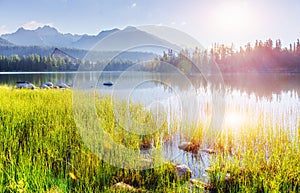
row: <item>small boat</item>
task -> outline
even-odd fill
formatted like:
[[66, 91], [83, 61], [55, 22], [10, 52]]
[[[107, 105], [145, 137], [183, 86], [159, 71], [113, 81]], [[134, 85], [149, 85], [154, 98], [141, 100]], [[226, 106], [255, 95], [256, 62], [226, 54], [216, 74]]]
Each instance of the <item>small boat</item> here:
[[109, 81], [110, 82], [104, 82], [103, 85], [106, 86], [112, 86], [113, 84], [113, 83]]

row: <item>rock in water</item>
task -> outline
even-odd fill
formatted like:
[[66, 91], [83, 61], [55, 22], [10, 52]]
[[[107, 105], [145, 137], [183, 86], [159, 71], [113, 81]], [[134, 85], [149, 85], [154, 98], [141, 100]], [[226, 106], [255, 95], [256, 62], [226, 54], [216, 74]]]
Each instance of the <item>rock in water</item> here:
[[140, 143], [140, 150], [147, 150], [151, 149], [151, 142], [149, 141], [142, 141], [144, 142]]
[[191, 171], [189, 167], [183, 164], [184, 165], [177, 165], [176, 168], [177, 176], [179, 180], [186, 180], [186, 181], [190, 179], [191, 177], [192, 172]]
[[182, 142], [178, 147], [178, 148], [187, 152], [192, 152], [193, 154], [197, 154], [199, 149], [199, 145], [191, 142]]
[[25, 81], [18, 81], [20, 82], [16, 82], [17, 88], [20, 88], [21, 90], [21, 88], [34, 89], [36, 88], [35, 85], [32, 84], [32, 83]]
[[39, 86], [41, 87], [39, 88], [44, 89], [49, 89], [49, 87], [47, 85], [43, 84]]
[[112, 86], [114, 84], [111, 82], [104, 82], [103, 85], [106, 86]]
[[55, 85], [51, 82], [47, 82], [43, 84], [49, 87], [49, 88], [53, 88], [54, 86]]
[[66, 88], [64, 89], [69, 88], [70, 88], [70, 86], [64, 83], [63, 83], [56, 85], [60, 88]]

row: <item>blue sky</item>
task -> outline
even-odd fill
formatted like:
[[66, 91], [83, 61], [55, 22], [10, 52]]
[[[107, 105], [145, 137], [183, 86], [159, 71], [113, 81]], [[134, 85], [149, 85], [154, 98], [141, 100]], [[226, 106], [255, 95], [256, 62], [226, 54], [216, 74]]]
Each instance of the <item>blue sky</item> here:
[[269, 38], [282, 40], [283, 45], [287, 45], [300, 37], [300, 0], [181, 0], [115, 0], [11, 0], [0, 0], [0, 34], [14, 32], [21, 26], [28, 29], [34, 29], [40, 26], [47, 24], [57, 28], [61, 32], [66, 33], [68, 32], [80, 34], [97, 34], [102, 30], [111, 29], [116, 27], [121, 29], [129, 25], [134, 26], [152, 24], [163, 25], [175, 28], [185, 32], [197, 39], [203, 46], [208, 47], [214, 42], [229, 44], [233, 42], [237, 47], [248, 42], [253, 42], [257, 39], [265, 40]]

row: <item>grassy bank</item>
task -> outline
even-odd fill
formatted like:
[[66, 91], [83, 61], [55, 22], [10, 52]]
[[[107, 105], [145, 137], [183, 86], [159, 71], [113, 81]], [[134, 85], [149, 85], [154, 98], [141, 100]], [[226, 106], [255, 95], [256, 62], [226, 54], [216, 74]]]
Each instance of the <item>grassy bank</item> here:
[[[82, 141], [73, 119], [72, 106], [72, 91], [68, 90], [49, 90], [45, 91], [19, 90], [13, 90], [3, 87], [0, 90], [0, 129], [1, 133], [0, 144], [0, 192], [110, 192], [112, 185], [121, 181], [129, 184], [141, 191], [167, 192], [177, 188], [181, 188], [174, 175], [173, 165], [167, 164], [157, 168], [142, 171], [116, 168], [103, 162], [88, 149]], [[130, 147], [135, 148], [140, 140], [123, 140], [128, 137], [118, 134], [112, 136], [120, 141], [127, 141]], [[99, 111], [99, 115], [107, 115], [106, 117], [102, 116], [102, 122], [107, 124], [111, 119], [109, 112], [112, 109], [105, 109], [108, 111]], [[108, 99], [104, 99], [99, 105], [106, 105]]]
[[[113, 185], [119, 182], [123, 182], [131, 185], [139, 192], [177, 192], [202, 191], [203, 187], [191, 189], [191, 185], [183, 181], [179, 181], [174, 172], [174, 166], [169, 162], [153, 169], [141, 170], [120, 169], [104, 162], [87, 148], [80, 135], [75, 123], [72, 106], [72, 90], [13, 90], [6, 87], [0, 87], [0, 192], [114, 192]], [[218, 192], [300, 192], [300, 184], [299, 139], [300, 133], [298, 128], [298, 135], [289, 133], [283, 128], [271, 129], [261, 132], [263, 125], [253, 128], [249, 128], [237, 138], [229, 132], [223, 133], [216, 147], [218, 153], [210, 157], [211, 165], [208, 173], [210, 182], [207, 187]], [[151, 135], [143, 136], [122, 134], [122, 129], [116, 124], [111, 101], [107, 98], [96, 101], [97, 114], [101, 125], [114, 141], [121, 143], [130, 149], [138, 149], [149, 140], [156, 141], [156, 147], [160, 146], [159, 140], [163, 132], [155, 132]], [[151, 115], [143, 111], [140, 105], [133, 105], [129, 108], [133, 116], [138, 117], [137, 122], [145, 124], [145, 120], [150, 120], [148, 127], [154, 127]], [[119, 118], [125, 116], [124, 112], [120, 111]], [[167, 125], [162, 125], [162, 130], [167, 129]], [[236, 141], [232, 142], [233, 137]]]

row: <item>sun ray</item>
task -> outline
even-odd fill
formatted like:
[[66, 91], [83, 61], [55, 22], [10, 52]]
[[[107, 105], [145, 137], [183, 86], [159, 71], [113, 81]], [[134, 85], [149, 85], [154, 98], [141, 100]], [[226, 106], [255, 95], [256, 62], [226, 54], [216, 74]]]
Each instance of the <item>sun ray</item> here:
[[221, 29], [222, 31], [227, 32], [243, 32], [245, 27], [247, 26], [249, 21], [249, 17], [250, 17], [244, 4], [234, 3], [227, 3], [220, 6], [218, 10], [217, 8], [216, 17], [217, 17], [218, 25]]

